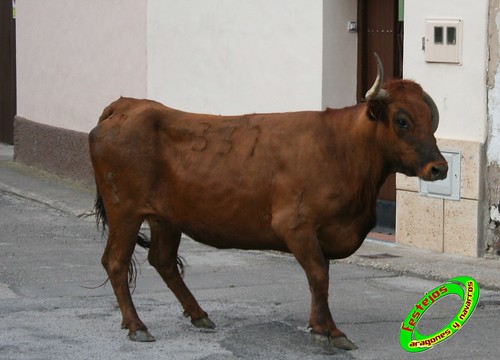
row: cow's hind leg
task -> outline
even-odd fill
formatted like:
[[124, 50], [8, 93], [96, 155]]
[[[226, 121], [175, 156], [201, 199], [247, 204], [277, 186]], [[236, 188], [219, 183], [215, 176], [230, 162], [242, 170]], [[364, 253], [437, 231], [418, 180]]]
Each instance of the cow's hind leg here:
[[118, 216], [118, 213], [108, 214], [109, 226], [109, 232], [107, 244], [102, 259], [102, 263], [107, 272], [117, 299], [122, 315], [122, 327], [129, 330], [129, 338], [134, 341], [146, 342], [155, 341], [154, 337], [149, 333], [146, 326], [140, 319], [137, 313], [131, 297], [128, 280], [128, 271], [138, 237], [138, 233], [142, 222], [141, 218], [130, 216]]
[[149, 263], [154, 267], [182, 305], [185, 315], [191, 318], [191, 323], [197, 327], [211, 329], [215, 328], [215, 324], [208, 318], [207, 313], [203, 311], [183, 280], [179, 271], [178, 264], [178, 252], [181, 236], [181, 232], [172, 227], [167, 221], [157, 216], [153, 216], [148, 219], [151, 231], [151, 245], [148, 256]]

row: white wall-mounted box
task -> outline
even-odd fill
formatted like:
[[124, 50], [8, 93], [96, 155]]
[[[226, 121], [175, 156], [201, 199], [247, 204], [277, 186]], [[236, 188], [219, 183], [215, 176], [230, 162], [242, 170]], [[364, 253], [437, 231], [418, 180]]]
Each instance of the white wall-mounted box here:
[[425, 22], [425, 62], [432, 62], [445, 63], [462, 64], [463, 31], [463, 20], [459, 19], [427, 19]]
[[460, 200], [461, 174], [461, 153], [458, 151], [442, 151], [442, 154], [448, 164], [448, 173], [445, 179], [432, 182], [425, 181], [420, 179], [420, 184], [419, 195], [424, 196], [452, 200]]

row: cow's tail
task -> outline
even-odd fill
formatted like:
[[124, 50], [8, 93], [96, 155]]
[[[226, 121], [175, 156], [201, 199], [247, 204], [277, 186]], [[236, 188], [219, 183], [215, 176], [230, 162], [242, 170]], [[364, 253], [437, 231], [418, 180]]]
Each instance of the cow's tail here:
[[[106, 211], [102, 197], [97, 187], [95, 202], [94, 203], [94, 212], [96, 219], [97, 227], [101, 229], [104, 236], [105, 231], [108, 225], [108, 221]], [[138, 271], [137, 263], [134, 255], [130, 261], [129, 267], [128, 282], [131, 289], [135, 290]], [[145, 249], [149, 249], [151, 245], [151, 240], [143, 232], [139, 232], [137, 236], [137, 244]], [[184, 260], [181, 256], [177, 256], [177, 264], [181, 276], [185, 275], [184, 274]], [[106, 282], [102, 284], [103, 286]]]

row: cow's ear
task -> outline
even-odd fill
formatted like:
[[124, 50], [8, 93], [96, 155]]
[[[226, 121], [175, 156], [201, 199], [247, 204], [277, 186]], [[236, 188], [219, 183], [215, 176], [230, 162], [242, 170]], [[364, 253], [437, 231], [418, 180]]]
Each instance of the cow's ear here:
[[377, 100], [371, 100], [367, 102], [367, 117], [371, 120], [377, 120], [381, 121], [385, 123], [387, 120], [387, 104], [385, 101]]

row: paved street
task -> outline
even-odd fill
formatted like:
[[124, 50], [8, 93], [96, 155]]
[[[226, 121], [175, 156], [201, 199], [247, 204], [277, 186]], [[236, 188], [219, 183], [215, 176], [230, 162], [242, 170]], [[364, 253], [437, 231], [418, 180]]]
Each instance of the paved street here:
[[[0, 154], [0, 359], [312, 359], [498, 359], [498, 331], [500, 324], [500, 271], [498, 260], [470, 259], [441, 255], [368, 240], [351, 259], [331, 263], [330, 302], [336, 323], [360, 349], [349, 352], [329, 349], [326, 342], [309, 334], [306, 329], [310, 303], [309, 290], [302, 270], [291, 256], [269, 252], [229, 250], [216, 250], [184, 238], [180, 253], [187, 262], [185, 281], [218, 327], [213, 331], [196, 330], [183, 316], [180, 305], [146, 260], [146, 253], [140, 249], [136, 255], [141, 266], [134, 298], [139, 313], [157, 340], [153, 343], [132, 343], [120, 327], [121, 320], [110, 284], [95, 288], [106, 280], [106, 275], [100, 264], [104, 241], [92, 218], [77, 217], [92, 207], [92, 192], [11, 162]], [[399, 346], [399, 328], [406, 315], [423, 294], [440, 284], [444, 277], [471, 275], [482, 285], [479, 305], [463, 329], [449, 339], [426, 352], [412, 356]], [[450, 321], [462, 304], [457, 297], [447, 296], [427, 311], [418, 324], [419, 332], [426, 334], [433, 333]]]

